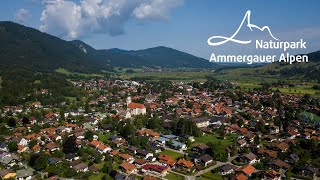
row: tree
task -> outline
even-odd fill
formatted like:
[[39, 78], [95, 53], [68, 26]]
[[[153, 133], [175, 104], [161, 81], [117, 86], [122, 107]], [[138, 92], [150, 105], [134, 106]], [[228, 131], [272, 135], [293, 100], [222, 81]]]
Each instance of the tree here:
[[67, 137], [64, 142], [63, 145], [63, 152], [66, 154], [72, 153], [76, 153], [78, 150], [78, 148], [76, 142], [76, 137], [74, 136], [69, 136], [71, 137]]
[[207, 144], [210, 148], [211, 152], [210, 154], [211, 154], [213, 158], [219, 161], [225, 161], [223, 162], [227, 161], [228, 157], [228, 155], [225, 149], [225, 148], [220, 141], [217, 143], [213, 143], [211, 142]]
[[12, 127], [16, 127], [16, 120], [13, 118], [11, 118], [9, 119], [7, 125], [8, 123], [8, 126]]
[[85, 132], [85, 138], [89, 140], [90, 141], [94, 140], [93, 139], [93, 134], [94, 136], [93, 132], [88, 130], [88, 131]]
[[41, 155], [35, 160], [33, 168], [38, 171], [45, 169], [48, 165], [48, 157], [45, 155]]
[[18, 149], [18, 145], [16, 141], [11, 141], [10, 143], [9, 141], [8, 148], [10, 152], [16, 152]]
[[134, 124], [128, 123], [123, 127], [123, 128], [121, 132], [121, 135], [125, 137], [126, 138], [134, 134], [135, 130], [134, 126], [132, 125]]
[[31, 123], [30, 122], [30, 121], [28, 117], [23, 117], [22, 122], [24, 126]]
[[37, 140], [31, 140], [29, 143], [29, 147], [30, 149], [34, 147], [36, 144], [37, 146]]
[[106, 162], [103, 166], [101, 170], [102, 172], [106, 174], [110, 174], [113, 170], [112, 165], [112, 163], [108, 162]]
[[91, 108], [88, 102], [86, 102], [85, 107], [85, 113], [90, 113], [91, 112]]
[[65, 114], [64, 116], [65, 112], [65, 109], [64, 108], [60, 108], [60, 112], [59, 112], [61, 120], [65, 120]]

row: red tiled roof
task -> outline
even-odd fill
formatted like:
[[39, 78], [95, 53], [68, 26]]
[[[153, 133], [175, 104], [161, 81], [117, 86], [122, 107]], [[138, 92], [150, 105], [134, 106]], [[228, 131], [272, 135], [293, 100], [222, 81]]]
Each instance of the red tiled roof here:
[[131, 109], [144, 108], [146, 108], [144, 104], [136, 103], [133, 102], [129, 103], [127, 107]]

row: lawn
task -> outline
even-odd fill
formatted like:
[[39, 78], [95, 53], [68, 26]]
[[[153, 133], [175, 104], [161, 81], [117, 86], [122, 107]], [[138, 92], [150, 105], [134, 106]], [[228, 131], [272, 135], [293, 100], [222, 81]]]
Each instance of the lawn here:
[[304, 86], [300, 86], [285, 88], [273, 88], [271, 89], [276, 90], [278, 89], [281, 93], [290, 94], [303, 94], [301, 95], [305, 94], [316, 95], [317, 92], [320, 93], [320, 91], [318, 90], [313, 89], [312, 86], [306, 85]]
[[165, 150], [161, 152], [158, 154], [163, 154], [168, 155], [174, 158], [174, 159], [178, 159], [179, 157], [183, 157], [183, 154], [168, 150]]
[[75, 102], [76, 101], [76, 97], [66, 97], [67, 100], [68, 98], [70, 102]]
[[104, 173], [100, 172], [99, 174], [90, 176], [89, 179], [90, 180], [101, 180], [104, 175]]
[[237, 136], [233, 134], [230, 134], [226, 135], [226, 139], [220, 139], [218, 135], [212, 134], [206, 134], [200, 137], [196, 137], [195, 141], [193, 142], [192, 146], [195, 146], [199, 144], [206, 144], [210, 142], [216, 143], [220, 141], [223, 144], [221, 145], [227, 146], [232, 144], [236, 138]]
[[182, 176], [172, 173], [168, 173], [166, 177], [165, 178], [169, 180], [183, 180], [186, 179]]
[[102, 75], [98, 74], [89, 74], [81, 73], [71, 72], [66, 69], [62, 68], [57, 68], [59, 69], [55, 69], [55, 72], [60, 73], [66, 75], [79, 75], [85, 77], [102, 77]]
[[252, 90], [256, 88], [261, 88], [262, 86], [258, 84], [248, 83], [244, 83], [237, 85], [243, 90]]
[[211, 171], [208, 172], [202, 175], [198, 178], [196, 179], [199, 180], [222, 180], [222, 176], [218, 174], [215, 174], [211, 173]]

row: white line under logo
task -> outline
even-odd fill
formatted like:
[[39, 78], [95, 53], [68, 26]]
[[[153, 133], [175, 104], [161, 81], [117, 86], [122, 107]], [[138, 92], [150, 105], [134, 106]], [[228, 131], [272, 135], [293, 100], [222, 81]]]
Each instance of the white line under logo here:
[[[272, 38], [275, 40], [279, 41], [279, 39], [275, 38], [272, 33], [269, 27], [267, 26], [263, 26], [262, 28], [256, 25], [252, 24], [251, 23], [250, 19], [251, 15], [251, 11], [249, 10], [248, 10], [245, 15], [240, 25], [234, 34], [230, 37], [218, 36], [214, 36], [210, 37], [207, 41], [208, 45], [212, 46], [216, 46], [221, 45], [230, 41], [241, 44], [248, 44], [252, 42], [251, 40], [240, 40], [235, 38], [238, 33], [241, 29], [246, 20], [247, 20], [247, 28], [248, 26], [250, 30], [253, 31], [253, 28], [257, 29], [261, 31], [267, 30]], [[222, 39], [222, 41], [212, 42], [212, 41], [216, 39]]]

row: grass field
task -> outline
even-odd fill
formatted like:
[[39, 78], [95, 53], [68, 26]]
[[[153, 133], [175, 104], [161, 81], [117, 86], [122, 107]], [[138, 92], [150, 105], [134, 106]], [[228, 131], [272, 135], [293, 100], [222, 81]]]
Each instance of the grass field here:
[[75, 102], [76, 101], [76, 97], [65, 97], [68, 99], [72, 102]]
[[165, 150], [163, 151], [159, 154], [163, 154], [168, 155], [175, 159], [178, 159], [179, 157], [183, 157], [183, 154], [168, 150]]
[[166, 177], [165, 178], [169, 180], [183, 180], [186, 179], [182, 176], [172, 173], [168, 173]]
[[218, 174], [215, 174], [211, 173], [211, 171], [208, 172], [202, 175], [198, 178], [196, 179], [199, 180], [222, 180], [222, 176]]
[[90, 176], [89, 179], [90, 180], [101, 180], [104, 175], [104, 173], [100, 172], [99, 174]]
[[197, 81], [202, 82], [206, 81], [206, 76], [210, 75], [212, 73], [208, 72], [138, 72], [136, 73], [131, 73], [121, 74], [120, 77], [124, 79], [139, 78], [143, 78], [147, 80], [161, 80], [180, 81]]
[[66, 75], [79, 75], [85, 77], [102, 77], [102, 75], [98, 74], [91, 74], [79, 73], [71, 72], [66, 69], [62, 68], [59, 68], [55, 70], [55, 72], [60, 73]]
[[220, 141], [223, 146], [227, 146], [232, 144], [236, 138], [237, 136], [233, 134], [229, 135], [226, 136], [226, 139], [219, 139], [217, 135], [213, 134], [205, 134], [204, 136], [198, 137], [195, 139], [195, 142], [193, 142], [192, 146], [195, 146], [199, 144], [205, 144], [211, 142], [216, 143]]
[[316, 92], [320, 93], [320, 91], [318, 90], [313, 89], [312, 86], [308, 85], [303, 85], [305, 86], [300, 86], [285, 88], [271, 88], [274, 90], [280, 89], [278, 90], [282, 93], [289, 94], [305, 94], [316, 95], [320, 95], [315, 93], [318, 93]]

